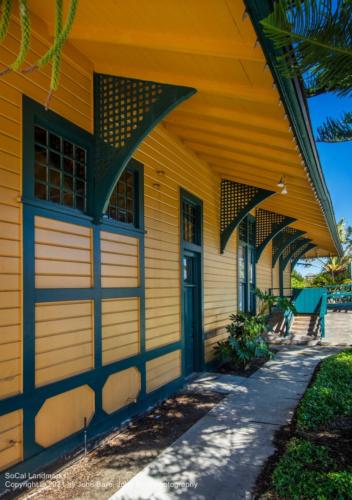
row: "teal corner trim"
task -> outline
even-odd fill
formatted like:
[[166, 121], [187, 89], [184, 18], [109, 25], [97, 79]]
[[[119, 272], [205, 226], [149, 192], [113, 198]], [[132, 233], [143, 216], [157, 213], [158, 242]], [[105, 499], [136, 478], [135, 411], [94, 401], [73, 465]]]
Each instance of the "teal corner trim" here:
[[238, 226], [244, 218], [248, 215], [250, 211], [267, 198], [273, 195], [275, 192], [223, 179], [221, 183], [220, 219], [220, 252], [224, 253], [227, 244], [233, 232]]
[[244, 0], [247, 9], [271, 70], [286, 111], [299, 144], [300, 150], [304, 158], [312, 181], [317, 192], [318, 197], [322, 205], [322, 209], [338, 254], [342, 257], [343, 251], [340, 240], [338, 236], [333, 206], [331, 200], [322, 169], [313, 134], [302, 83], [298, 78], [290, 79], [284, 77], [280, 74], [276, 60], [276, 56], [277, 52], [271, 41], [264, 36], [260, 21], [272, 12], [273, 0]]
[[258, 262], [262, 253], [268, 244], [272, 241], [274, 237], [278, 234], [286, 227], [292, 223], [296, 221], [296, 219], [291, 217], [286, 216], [265, 210], [261, 209], [256, 209], [256, 263]]
[[[94, 128], [96, 159], [96, 167], [93, 212], [94, 218], [98, 221], [106, 210], [109, 198], [115, 185], [138, 146], [156, 125], [173, 109], [196, 92], [194, 88], [185, 87], [95, 73], [94, 78]], [[114, 118], [111, 122], [111, 114]]]
[[296, 240], [306, 233], [305, 232], [291, 227], [287, 226], [281, 230], [273, 239], [272, 258], [272, 267], [274, 268], [278, 260], [281, 256], [285, 250], [290, 245]]

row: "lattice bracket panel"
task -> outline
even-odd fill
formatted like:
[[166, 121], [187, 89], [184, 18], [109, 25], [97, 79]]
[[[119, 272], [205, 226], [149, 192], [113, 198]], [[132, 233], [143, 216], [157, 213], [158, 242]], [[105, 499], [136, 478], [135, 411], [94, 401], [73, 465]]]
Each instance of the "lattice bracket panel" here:
[[265, 199], [275, 193], [274, 192], [224, 179], [221, 183], [221, 192], [220, 235], [221, 248], [220, 249], [222, 254], [224, 252], [226, 245], [233, 232], [246, 215], [260, 203]]
[[288, 264], [294, 256], [295, 254], [301, 250], [304, 250], [310, 243], [311, 245], [311, 240], [307, 238], [300, 237], [291, 243], [285, 248], [280, 257], [280, 267], [282, 272], [284, 271]]
[[106, 209], [111, 193], [116, 183], [137, 147], [153, 128], [173, 109], [180, 103], [194, 94], [196, 90], [191, 88], [101, 74], [94, 74], [94, 121], [95, 153], [94, 178], [95, 190], [92, 202], [94, 217], [99, 220]]
[[256, 212], [256, 262], [258, 262], [263, 251], [270, 241], [283, 229], [297, 219], [266, 210], [257, 207]]
[[318, 246], [312, 243], [309, 243], [309, 244], [302, 249], [303, 248], [298, 249], [291, 257], [291, 262], [292, 270], [297, 263], [302, 257], [305, 254], [309, 251]]
[[306, 232], [290, 227], [286, 227], [276, 235], [272, 240], [273, 244], [272, 249], [272, 267], [274, 267], [279, 258], [284, 251], [286, 247], [292, 243], [297, 239], [302, 236]]

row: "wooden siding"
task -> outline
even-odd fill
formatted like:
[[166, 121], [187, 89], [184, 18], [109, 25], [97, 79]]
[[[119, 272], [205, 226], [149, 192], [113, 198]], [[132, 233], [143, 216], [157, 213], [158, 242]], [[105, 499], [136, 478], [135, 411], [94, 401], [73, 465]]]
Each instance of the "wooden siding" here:
[[273, 273], [273, 288], [277, 290], [274, 291], [277, 293], [279, 292], [280, 283], [279, 270], [279, 261], [277, 261], [272, 271]]
[[109, 376], [103, 388], [102, 401], [103, 399], [103, 408], [109, 415], [123, 407], [136, 401], [141, 388], [141, 376], [139, 371], [135, 366]]
[[147, 393], [151, 392], [176, 379], [181, 376], [181, 350], [177, 350], [156, 358], [146, 363], [146, 379]]
[[109, 363], [135, 355], [140, 352], [140, 305], [139, 298], [121, 298], [117, 299], [106, 299], [102, 301], [102, 361], [104, 365]]
[[139, 268], [138, 264], [139, 252], [139, 240], [136, 238], [110, 232], [101, 231], [101, 287], [139, 287]]
[[285, 294], [289, 294], [291, 289], [291, 264], [288, 264], [284, 272], [283, 273], [283, 285]]
[[35, 346], [36, 358], [35, 362], [36, 372], [36, 385], [38, 386], [74, 375], [92, 369], [94, 364], [93, 326], [94, 322], [93, 309], [93, 300], [58, 302], [37, 303], [35, 309]]
[[211, 344], [224, 335], [224, 329], [229, 315], [236, 310], [237, 299], [236, 268], [236, 234], [233, 235], [224, 254], [220, 255], [220, 230], [219, 226], [220, 178], [211, 171], [210, 167], [195, 156], [172, 134], [161, 125], [154, 130], [143, 142], [135, 156], [144, 164], [145, 180], [145, 224], [146, 228], [145, 247], [146, 319], [146, 346], [148, 350], [177, 341], [181, 338], [180, 261], [180, 191], [181, 187], [203, 200], [203, 242], [204, 254], [203, 267], [204, 289], [204, 332], [216, 333], [215, 337], [205, 343], [209, 346], [207, 357], [211, 358]]
[[63, 222], [48, 218], [36, 216], [35, 219], [35, 284], [37, 288], [90, 288], [93, 283], [93, 278], [92, 269], [93, 265], [92, 258], [92, 233], [91, 229], [80, 225]]
[[263, 291], [267, 291], [273, 287], [272, 264], [272, 245], [270, 242], [265, 248], [261, 255], [256, 267], [256, 283], [257, 287]]
[[7, 414], [0, 416], [0, 471], [1, 471], [21, 461], [23, 453], [23, 423], [22, 425], [23, 413], [21, 409]]
[[88, 425], [94, 414], [95, 410], [95, 401], [94, 392], [89, 386], [85, 385], [47, 399], [39, 411], [35, 418], [35, 434], [36, 442], [42, 446], [47, 447], [84, 428], [85, 418]]
[[[21, 196], [22, 192], [22, 93], [44, 104], [49, 89], [51, 68], [49, 64], [40, 70], [25, 75], [15, 72], [8, 73], [0, 82], [0, 374], [0, 399], [22, 391], [22, 218]], [[84, 57], [78, 58], [75, 51], [65, 46], [59, 90], [52, 98], [51, 109], [87, 130], [92, 131], [92, 73], [91, 66]], [[46, 31], [45, 26], [36, 19], [32, 19], [31, 49], [28, 54], [27, 63], [34, 63], [40, 55], [44, 54], [52, 42]], [[20, 28], [17, 20], [13, 18], [10, 24], [9, 35], [6, 39], [6, 43], [0, 45], [0, 64], [2, 68], [15, 60], [21, 37]]]

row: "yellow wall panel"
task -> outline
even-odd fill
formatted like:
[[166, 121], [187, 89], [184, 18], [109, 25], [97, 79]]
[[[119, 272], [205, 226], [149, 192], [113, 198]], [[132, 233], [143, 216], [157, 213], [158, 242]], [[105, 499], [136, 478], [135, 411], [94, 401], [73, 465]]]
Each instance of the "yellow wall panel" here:
[[0, 416], [0, 471], [6, 469], [22, 460], [23, 450], [23, 426], [22, 421], [23, 417], [22, 410], [16, 410], [16, 411]]
[[284, 272], [283, 273], [283, 286], [285, 295], [289, 295], [290, 294], [291, 286], [291, 264], [288, 264]]
[[109, 414], [110, 414], [131, 403], [136, 401], [141, 388], [141, 378], [139, 370], [135, 367], [132, 367], [109, 376], [103, 388], [102, 398], [103, 402], [103, 409]]
[[35, 216], [35, 283], [37, 288], [84, 288], [91, 287], [93, 278], [92, 273], [92, 240], [91, 229], [79, 225], [59, 221], [43, 217]]
[[174, 380], [181, 376], [181, 350], [177, 350], [154, 359], [146, 363], [146, 378], [147, 392], [151, 392], [173, 380]]
[[101, 231], [101, 287], [139, 287], [139, 267], [138, 263], [139, 247], [139, 240], [136, 238], [105, 231]]
[[112, 362], [138, 354], [140, 351], [140, 305], [139, 298], [120, 298], [118, 299], [106, 299], [102, 300], [102, 352], [103, 364], [107, 364]]
[[263, 291], [268, 291], [273, 286], [272, 281], [272, 243], [270, 242], [265, 248], [261, 255], [256, 267], [256, 283], [257, 287]]
[[35, 438], [37, 443], [44, 447], [47, 447], [81, 430], [84, 426], [84, 420], [85, 418], [88, 426], [95, 412], [95, 395], [93, 390], [86, 385], [82, 386], [47, 399], [39, 411], [35, 418]]
[[93, 300], [81, 300], [79, 301], [55, 302], [37, 303], [35, 309], [35, 321], [36, 385], [38, 386], [58, 380], [92, 369], [94, 365], [94, 342], [93, 335], [94, 323]]
[[279, 278], [279, 261], [278, 261], [272, 270], [273, 276], [273, 288], [275, 289], [274, 291], [277, 295], [279, 292], [280, 283]]

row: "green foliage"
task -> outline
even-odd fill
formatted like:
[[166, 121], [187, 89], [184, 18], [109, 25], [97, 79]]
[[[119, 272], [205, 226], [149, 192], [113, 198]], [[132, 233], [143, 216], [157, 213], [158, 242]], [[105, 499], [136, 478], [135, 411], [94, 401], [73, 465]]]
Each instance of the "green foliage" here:
[[322, 363], [314, 384], [314, 385], [307, 390], [300, 404], [297, 415], [297, 426], [301, 429], [314, 429], [329, 422], [338, 416], [348, 415], [352, 415], [352, 349], [347, 349], [338, 354], [327, 359]]
[[260, 313], [258, 314], [263, 314], [267, 313], [274, 307], [278, 309], [283, 312], [288, 311], [295, 313], [296, 311], [295, 307], [290, 298], [273, 295], [268, 292], [264, 292], [257, 288], [256, 288], [255, 292], [256, 296], [259, 300], [259, 309]]
[[262, 22], [265, 35], [269, 37], [280, 54], [277, 58], [280, 70], [283, 75], [289, 77], [297, 75], [303, 77], [308, 95], [316, 95], [323, 92], [335, 92], [339, 95], [348, 95], [352, 90], [352, 6], [350, 1], [342, 0], [337, 0], [336, 4], [330, 0], [279, 0], [273, 4], [273, 12], [266, 18]]
[[231, 323], [226, 327], [229, 337], [225, 340], [217, 343], [214, 349], [216, 358], [222, 363], [229, 362], [235, 366], [239, 366], [244, 368], [252, 359], [264, 357], [270, 358], [272, 356], [267, 343], [263, 336], [266, 331], [266, 319], [263, 315], [254, 316], [243, 312], [230, 316]]
[[340, 120], [328, 117], [322, 125], [318, 128], [318, 132], [317, 141], [330, 143], [352, 141], [352, 112], [345, 112]]
[[294, 500], [309, 499], [327, 500], [332, 498], [343, 499], [351, 498], [352, 494], [352, 473], [345, 471], [333, 471], [335, 466], [334, 462], [329, 455], [329, 451], [326, 447], [314, 445], [308, 441], [297, 439], [292, 439], [289, 444], [284, 455], [275, 469], [272, 478], [274, 487], [278, 496]]

